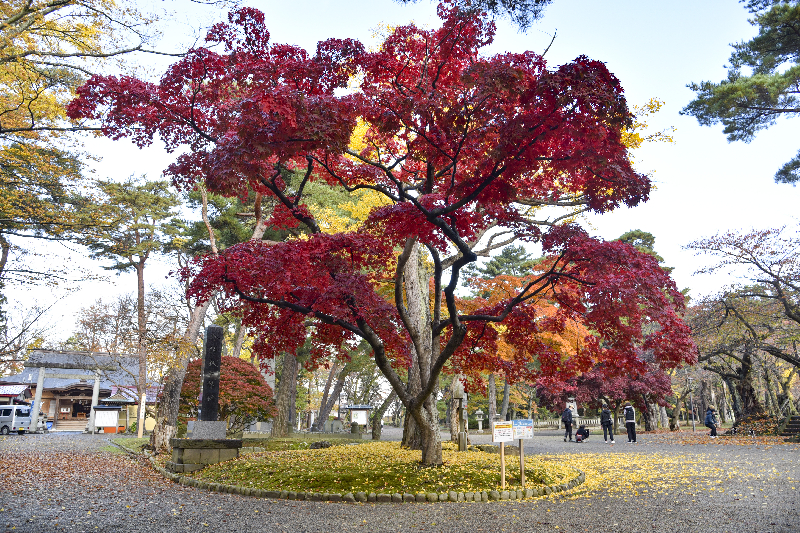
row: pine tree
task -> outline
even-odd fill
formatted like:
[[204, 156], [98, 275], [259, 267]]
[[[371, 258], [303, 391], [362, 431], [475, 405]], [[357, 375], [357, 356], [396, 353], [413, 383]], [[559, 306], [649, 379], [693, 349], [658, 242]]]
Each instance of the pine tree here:
[[[760, 32], [751, 40], [733, 45], [734, 51], [729, 59], [728, 78], [718, 83], [706, 82], [688, 84], [690, 88], [698, 93], [698, 97], [682, 110], [682, 114], [694, 115], [701, 125], [723, 124], [728, 140], [750, 142], [757, 132], [773, 125], [780, 116], [795, 117], [800, 113], [800, 101], [797, 96], [800, 85], [800, 2], [783, 0], [749, 0], [746, 7], [755, 15], [751, 22]], [[774, 176], [777, 183], [797, 183], [800, 179], [800, 151], [796, 156], [782, 167]]]

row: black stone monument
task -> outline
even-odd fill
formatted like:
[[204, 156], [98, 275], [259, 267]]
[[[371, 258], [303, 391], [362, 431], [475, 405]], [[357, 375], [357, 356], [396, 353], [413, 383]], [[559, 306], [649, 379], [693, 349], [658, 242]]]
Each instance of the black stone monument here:
[[207, 328], [204, 341], [203, 383], [200, 419], [195, 421], [191, 438], [183, 439], [172, 439], [173, 453], [171, 462], [167, 462], [166, 468], [173, 472], [182, 473], [197, 470], [209, 464], [213, 464], [238, 457], [242, 443], [241, 439], [226, 439], [227, 421], [218, 421], [219, 407], [219, 388], [221, 364], [222, 346], [224, 331], [222, 327], [213, 325]]
[[202, 400], [200, 414], [200, 421], [216, 422], [218, 418], [219, 406], [219, 388], [222, 347], [224, 336], [224, 330], [221, 326], [212, 325], [207, 328], [204, 341], [203, 383], [202, 390]]

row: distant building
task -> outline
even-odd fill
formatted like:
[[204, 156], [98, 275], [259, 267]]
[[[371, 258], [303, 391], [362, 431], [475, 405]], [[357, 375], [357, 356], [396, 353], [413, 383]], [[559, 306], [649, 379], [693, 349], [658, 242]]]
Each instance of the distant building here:
[[[21, 393], [26, 396], [29, 404], [35, 398], [38, 385], [42, 384], [40, 412], [47, 416], [48, 421], [52, 421], [52, 430], [81, 431], [86, 429], [92, 412], [94, 387], [98, 386], [98, 403], [119, 404], [123, 406], [119, 416], [120, 427], [127, 427], [136, 417], [135, 385], [138, 375], [138, 357], [96, 352], [84, 352], [49, 350], [35, 350], [25, 362], [23, 371], [18, 374], [0, 378], [0, 390], [5, 389], [12, 392], [22, 387]], [[152, 388], [147, 393], [146, 403], [153, 404], [156, 400], [156, 390]], [[156, 422], [151, 418], [146, 420], [145, 429], [151, 430]], [[0, 403], [6, 403], [0, 396]]]
[[31, 397], [30, 387], [26, 385], [12, 385], [0, 384], [0, 405], [6, 404], [14, 404], [29, 403], [28, 401]]

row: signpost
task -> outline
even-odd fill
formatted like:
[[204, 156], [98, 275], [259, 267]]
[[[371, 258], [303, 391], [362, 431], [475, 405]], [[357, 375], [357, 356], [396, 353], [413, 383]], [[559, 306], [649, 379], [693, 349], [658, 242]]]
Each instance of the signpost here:
[[502, 490], [505, 490], [505, 451], [504, 446], [505, 442], [513, 442], [514, 438], [513, 423], [512, 421], [498, 421], [494, 423], [492, 430], [493, 442], [500, 442], [501, 474], [501, 484]]
[[521, 484], [524, 488], [525, 484], [525, 465], [523, 439], [529, 439], [533, 437], [533, 419], [518, 419], [513, 421], [513, 438], [519, 440], [519, 456], [520, 462]]
[[505, 490], [505, 442], [519, 441], [520, 459], [521, 485], [525, 487], [525, 471], [523, 439], [529, 439], [533, 437], [533, 419], [518, 419], [511, 421], [495, 421], [492, 427], [492, 442], [500, 442], [501, 474], [501, 482], [502, 490]]

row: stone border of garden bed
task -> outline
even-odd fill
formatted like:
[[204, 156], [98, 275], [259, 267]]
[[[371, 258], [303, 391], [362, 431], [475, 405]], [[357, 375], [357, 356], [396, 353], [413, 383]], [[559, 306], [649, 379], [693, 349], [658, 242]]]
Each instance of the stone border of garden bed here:
[[[569, 482], [542, 487], [538, 489], [526, 489], [522, 491], [502, 491], [460, 492], [452, 491], [437, 493], [400, 494], [372, 493], [359, 492], [355, 493], [329, 493], [265, 490], [225, 484], [207, 482], [178, 474], [174, 474], [157, 464], [152, 454], [144, 453], [154, 469], [164, 477], [182, 485], [203, 489], [215, 492], [236, 494], [244, 496], [304, 501], [356, 502], [395, 503], [472, 502], [484, 502], [528, 499], [568, 491], [579, 486], [585, 482], [585, 473], [577, 468], [569, 466], [579, 474]], [[108, 438], [109, 442], [133, 456], [142, 455]]]

